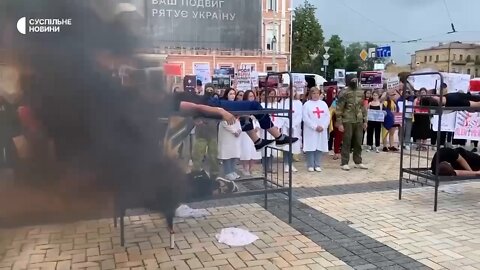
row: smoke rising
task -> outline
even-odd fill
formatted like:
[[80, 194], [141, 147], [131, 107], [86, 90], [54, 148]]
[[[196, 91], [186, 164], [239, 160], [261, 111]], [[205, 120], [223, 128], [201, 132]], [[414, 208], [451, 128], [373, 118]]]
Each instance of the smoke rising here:
[[[75, 186], [73, 193], [71, 187], [65, 197], [76, 198], [86, 198], [101, 191], [111, 194], [119, 194], [126, 206], [137, 207], [143, 206], [167, 214], [172, 214], [178, 204], [184, 199], [187, 192], [185, 175], [175, 160], [164, 157], [158, 146], [160, 140], [157, 119], [157, 108], [162, 105], [143, 96], [142, 84], [123, 88], [117, 76], [113, 76], [119, 64], [132, 64], [137, 39], [118, 19], [104, 20], [100, 15], [102, 10], [92, 8], [88, 1], [78, 0], [43, 0], [39, 1], [19, 0], [9, 0], [0, 2], [0, 48], [7, 54], [3, 62], [19, 71], [18, 89], [21, 93], [20, 104], [30, 108], [40, 128], [35, 132], [23, 127], [23, 133], [32, 146], [32, 154], [28, 159], [20, 162], [16, 169], [16, 183], [33, 191], [57, 192], [59, 187]], [[16, 32], [16, 22], [20, 17], [35, 18], [72, 18], [72, 25], [63, 27], [59, 33], [29, 33], [22, 35]], [[108, 207], [99, 203], [96, 208]]]

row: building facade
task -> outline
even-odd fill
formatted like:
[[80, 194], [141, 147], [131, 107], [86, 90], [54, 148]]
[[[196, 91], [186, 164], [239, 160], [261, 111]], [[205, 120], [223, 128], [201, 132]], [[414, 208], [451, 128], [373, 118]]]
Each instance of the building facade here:
[[415, 53], [412, 57], [412, 62], [411, 64], [413, 69], [433, 68], [442, 72], [469, 74], [473, 77], [480, 77], [480, 45], [476, 44], [455, 42], [444, 44], [440, 44], [437, 46], [417, 51]]
[[[195, 73], [194, 68], [195, 64], [209, 64], [212, 75], [215, 68], [232, 67], [236, 69], [248, 67], [260, 72], [277, 71], [285, 71], [290, 69], [291, 57], [291, 48], [292, 16], [293, 11], [292, 6], [292, 0], [261, 0], [262, 4], [262, 18], [261, 45], [259, 50], [244, 50], [240, 49], [224, 50], [204, 48], [199, 49], [187, 48], [157, 48], [140, 55], [145, 61], [151, 62], [151, 66], [157, 66], [163, 63], [175, 64], [179, 65], [182, 72], [182, 76]], [[243, 38], [247, 39], [250, 37], [246, 36]]]

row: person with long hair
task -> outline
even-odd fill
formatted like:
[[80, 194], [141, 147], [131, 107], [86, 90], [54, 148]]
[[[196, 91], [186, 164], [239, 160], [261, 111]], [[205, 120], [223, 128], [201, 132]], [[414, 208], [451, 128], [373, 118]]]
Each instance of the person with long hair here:
[[[380, 144], [381, 142], [380, 138], [381, 134], [382, 122], [380, 122], [368, 121], [367, 130], [367, 142], [368, 150], [366, 151], [375, 151], [379, 153]], [[368, 103], [370, 104], [368, 106], [368, 110], [382, 111], [382, 104], [380, 101], [380, 96], [377, 90], [372, 93], [372, 101]], [[373, 142], [373, 141], [375, 135], [375, 148]]]
[[329, 151], [333, 150], [333, 160], [338, 160], [340, 156], [341, 146], [343, 138], [343, 132], [339, 131], [336, 122], [336, 108], [337, 104], [338, 92], [336, 88], [330, 87], [327, 92], [326, 102], [329, 107], [331, 119], [329, 129], [330, 133], [329, 140]]
[[235, 97], [235, 101], [239, 101], [246, 100], [242, 97], [244, 97], [244, 91], [237, 91], [237, 93]]
[[[293, 98], [290, 97], [290, 92], [286, 89], [284, 97], [280, 102], [280, 107], [285, 110], [290, 110], [290, 99], [292, 99], [292, 127], [289, 126], [289, 122], [288, 118], [284, 118], [283, 125], [281, 129], [283, 133], [288, 135], [291, 127], [292, 136], [299, 138], [302, 136], [301, 132], [302, 115], [303, 105], [299, 98], [295, 89], [292, 89], [293, 93]], [[284, 172], [289, 172], [289, 164], [292, 164], [292, 171], [297, 172], [298, 170], [293, 166], [294, 156], [301, 154], [301, 140], [300, 140], [292, 144], [292, 148], [291, 151], [292, 155], [290, 156], [289, 145], [284, 146], [283, 158], [284, 164]], [[287, 114], [283, 116], [288, 116]]]
[[[236, 160], [240, 158], [241, 152], [241, 145], [240, 136], [242, 132], [240, 121], [236, 120], [234, 124], [230, 124], [223, 120], [219, 125], [218, 134], [218, 159], [222, 160], [223, 164], [225, 178], [229, 180], [234, 180], [240, 178], [240, 175], [237, 174], [235, 168]], [[236, 96], [236, 92], [233, 88], [226, 90], [222, 98], [222, 99], [232, 101], [234, 101]]]
[[[398, 148], [394, 146], [395, 142], [395, 133], [398, 127], [398, 124], [395, 124], [395, 120], [394, 113], [398, 112], [397, 106], [392, 96], [396, 94], [390, 94], [386, 93], [388, 94], [387, 99], [383, 103], [383, 108], [386, 112], [385, 121], [384, 119], [382, 134], [383, 148], [383, 152], [388, 152], [390, 151], [397, 152]], [[387, 137], [388, 141], [389, 144], [387, 144]]]
[[[413, 127], [412, 125], [414, 141], [418, 143], [417, 150], [421, 150], [423, 151], [427, 150], [426, 144], [430, 134], [430, 119], [429, 110], [425, 109], [415, 108], [414, 110]], [[422, 106], [422, 98], [427, 95], [427, 88], [421, 88], [416, 99], [414, 101], [414, 106]]]

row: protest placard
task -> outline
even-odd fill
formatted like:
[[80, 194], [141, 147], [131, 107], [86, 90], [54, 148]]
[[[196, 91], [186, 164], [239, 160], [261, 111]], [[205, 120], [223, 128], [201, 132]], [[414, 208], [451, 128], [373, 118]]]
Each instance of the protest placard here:
[[251, 70], [247, 69], [241, 69], [237, 71], [236, 82], [237, 82], [236, 87], [237, 91], [244, 91], [251, 90], [252, 88]]
[[195, 63], [194, 66], [194, 72], [198, 80], [201, 80], [203, 85], [204, 85], [211, 82], [211, 78], [210, 67], [209, 63]]
[[361, 72], [360, 77], [360, 87], [363, 89], [379, 89], [383, 88], [382, 74], [384, 74], [380, 71], [364, 71], [366, 72]]
[[251, 73], [251, 77], [252, 87], [259, 87], [259, 76], [258, 72], [254, 71], [252, 72]]
[[367, 118], [368, 116], [368, 121], [379, 122], [384, 122], [384, 120], [386, 112], [382, 110], [373, 110], [369, 109], [368, 111]]
[[[442, 114], [442, 119], [440, 129], [442, 131], [449, 132], [453, 132], [455, 131], [456, 119], [456, 112], [451, 112], [453, 113], [446, 113]], [[438, 125], [439, 117], [438, 115], [434, 115], [431, 120], [432, 127], [433, 131], [438, 131]]]
[[303, 94], [304, 92], [305, 84], [306, 86], [305, 76], [301, 74], [293, 74], [293, 86], [295, 87], [298, 94]]
[[456, 114], [455, 130], [454, 137], [456, 139], [480, 140], [480, 113], [474, 112], [459, 111]]

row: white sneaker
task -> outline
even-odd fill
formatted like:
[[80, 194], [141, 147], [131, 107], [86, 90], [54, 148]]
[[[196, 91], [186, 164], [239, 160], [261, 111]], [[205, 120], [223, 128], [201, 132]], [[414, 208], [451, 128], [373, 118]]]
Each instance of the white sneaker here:
[[349, 165], [345, 164], [347, 165], [343, 165], [342, 164], [341, 169], [345, 171], [349, 171], [350, 169]]
[[375, 147], [375, 151], [376, 153], [380, 153], [380, 149], [377, 147]]
[[[289, 172], [289, 167], [290, 166], [286, 165], [284, 167], [284, 172], [287, 173]], [[292, 164], [292, 172], [298, 172], [298, 171]]]
[[236, 180], [236, 178], [234, 174], [232, 173], [225, 175], [225, 179], [230, 180], [228, 181], [232, 181]]
[[314, 172], [315, 171], [313, 167], [309, 167], [308, 170], [310, 172]]
[[319, 172], [323, 172], [322, 171], [321, 167], [315, 167], [315, 171]]
[[369, 168], [367, 166], [361, 163], [362, 164], [356, 164], [355, 167], [356, 168], [367, 170]]
[[371, 152], [373, 149], [373, 147], [368, 146], [366, 150], [366, 152]]
[[334, 152], [333, 151], [329, 151], [329, 156], [334, 156]]

